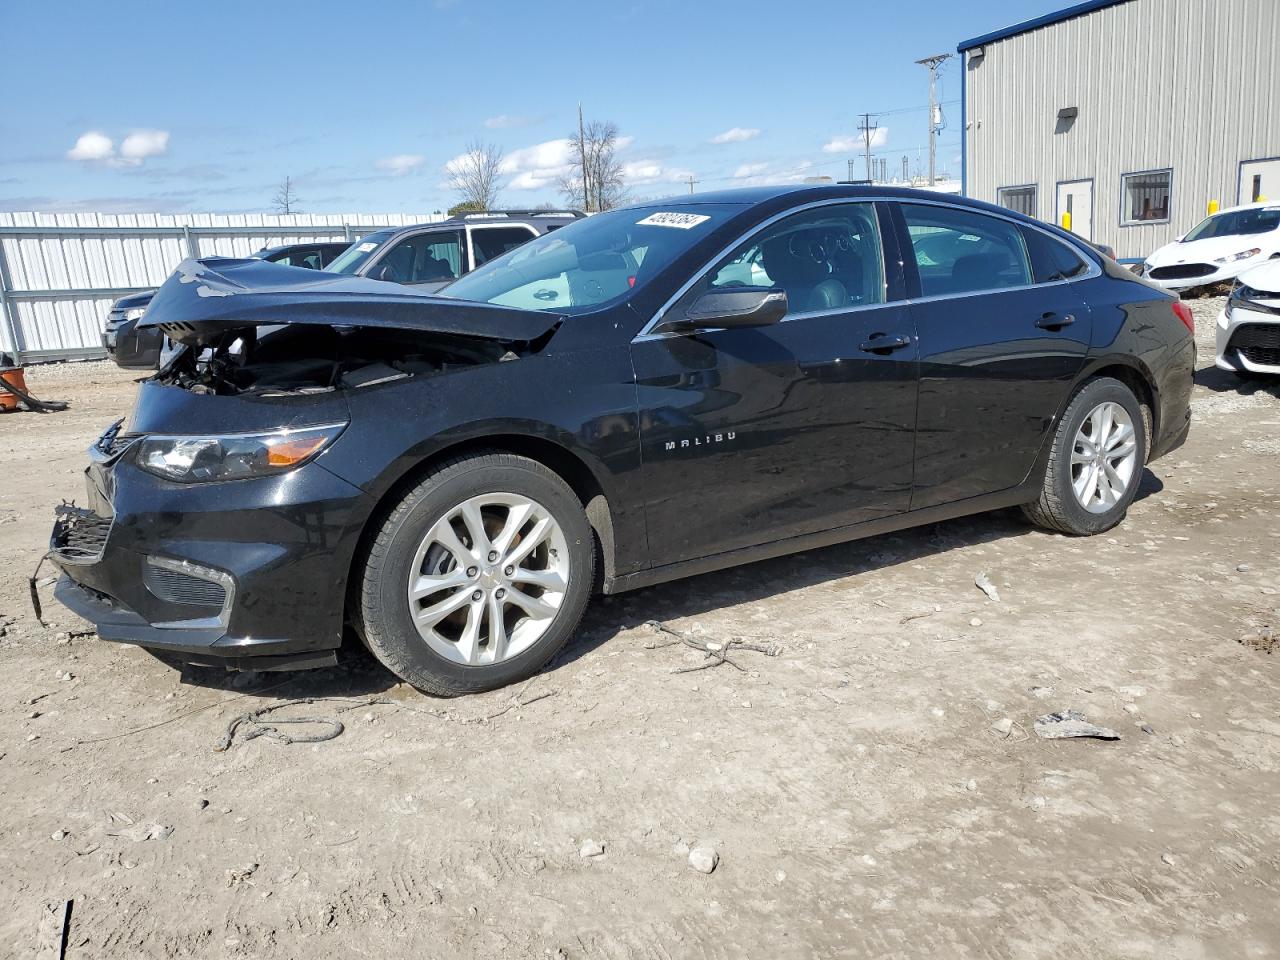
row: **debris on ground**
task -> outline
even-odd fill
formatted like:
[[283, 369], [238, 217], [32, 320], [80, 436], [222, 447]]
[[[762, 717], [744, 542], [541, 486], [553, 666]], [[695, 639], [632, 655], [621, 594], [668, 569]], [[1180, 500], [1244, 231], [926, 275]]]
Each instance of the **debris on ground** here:
[[597, 858], [603, 856], [605, 852], [605, 845], [589, 838], [582, 843], [579, 851], [580, 855], [583, 859]]
[[1001, 598], [998, 590], [994, 583], [990, 580], [985, 572], [980, 572], [975, 579], [975, 585], [990, 599], [995, 602], [1000, 602]]
[[62, 960], [66, 953], [69, 930], [69, 923], [73, 901], [68, 900], [45, 904], [41, 911], [36, 950], [33, 956], [36, 960]]
[[107, 836], [118, 836], [136, 843], [151, 841], [161, 841], [169, 839], [174, 833], [174, 827], [157, 823], [138, 825], [130, 830], [114, 833], [108, 832]]
[[259, 868], [259, 863], [249, 863], [237, 868], [226, 870], [227, 887], [236, 887], [250, 880]]
[[706, 846], [698, 846], [691, 850], [688, 857], [689, 864], [695, 869], [705, 874], [711, 874], [717, 867], [720, 859], [717, 851], [713, 848]]
[[694, 666], [679, 668], [671, 671], [676, 674], [691, 672], [714, 667], [726, 663], [743, 673], [747, 669], [728, 657], [729, 651], [740, 650], [760, 653], [768, 657], [777, 657], [781, 651], [779, 647], [773, 644], [757, 644], [741, 638], [732, 638], [726, 642], [712, 641], [701, 641], [687, 634], [674, 630], [656, 620], [647, 622], [646, 626], [657, 632], [666, 634], [675, 638], [672, 642], [657, 644], [646, 644], [646, 649], [660, 649], [674, 645], [678, 642], [705, 654], [706, 662]]
[[1245, 634], [1238, 639], [1239, 643], [1261, 653], [1268, 654], [1274, 653], [1280, 645], [1280, 634], [1270, 626], [1264, 626], [1255, 631]]
[[1121, 740], [1120, 734], [1109, 728], [1099, 726], [1089, 722], [1081, 712], [1073, 709], [1045, 715], [1037, 718], [1034, 725], [1035, 732], [1041, 739], [1091, 738], [1107, 740]]

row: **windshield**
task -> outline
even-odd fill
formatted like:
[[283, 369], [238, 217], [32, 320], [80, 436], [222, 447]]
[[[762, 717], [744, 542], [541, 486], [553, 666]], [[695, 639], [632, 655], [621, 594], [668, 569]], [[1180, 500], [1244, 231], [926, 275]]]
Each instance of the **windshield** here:
[[643, 286], [668, 264], [742, 209], [737, 204], [695, 204], [686, 206], [630, 208], [590, 216], [531, 241], [487, 263], [444, 289], [439, 295], [519, 308], [573, 314], [595, 308]]
[[1202, 222], [1183, 238], [1183, 242], [1188, 242], [1225, 236], [1261, 234], [1277, 229], [1280, 225], [1280, 205], [1227, 212], [1210, 217]]
[[368, 234], [361, 240], [351, 245], [322, 270], [328, 272], [351, 275], [355, 274], [396, 231], [392, 230], [384, 230]]

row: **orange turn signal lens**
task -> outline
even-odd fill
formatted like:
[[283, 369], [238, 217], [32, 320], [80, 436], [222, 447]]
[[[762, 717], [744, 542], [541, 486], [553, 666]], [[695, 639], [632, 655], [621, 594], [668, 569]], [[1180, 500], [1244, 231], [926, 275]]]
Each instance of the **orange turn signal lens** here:
[[267, 463], [273, 467], [289, 467], [298, 464], [318, 451], [330, 438], [325, 435], [313, 435], [304, 437], [286, 438], [269, 446]]

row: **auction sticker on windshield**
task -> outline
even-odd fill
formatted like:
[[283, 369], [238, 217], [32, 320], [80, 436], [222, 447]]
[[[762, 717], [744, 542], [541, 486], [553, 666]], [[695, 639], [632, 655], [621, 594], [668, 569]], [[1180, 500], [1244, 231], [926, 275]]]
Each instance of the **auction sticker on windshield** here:
[[710, 219], [710, 216], [703, 215], [673, 212], [658, 212], [650, 215], [637, 222], [637, 225], [647, 225], [671, 227], [681, 229], [690, 229]]

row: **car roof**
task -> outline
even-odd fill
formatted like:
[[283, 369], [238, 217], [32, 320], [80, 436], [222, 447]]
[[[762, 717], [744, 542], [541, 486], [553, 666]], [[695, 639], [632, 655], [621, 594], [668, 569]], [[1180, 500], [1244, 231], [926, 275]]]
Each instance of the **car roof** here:
[[345, 248], [350, 245], [351, 241], [343, 240], [318, 240], [292, 243], [260, 248], [254, 255], [260, 258], [264, 255], [276, 254], [282, 251], [297, 248], [311, 248], [332, 246]]
[[522, 224], [536, 226], [540, 223], [565, 224], [586, 216], [578, 211], [567, 208], [543, 212], [537, 211], [480, 211], [458, 215], [439, 221], [432, 221], [396, 227], [392, 226], [381, 228], [371, 233], [393, 235], [437, 229], [456, 229], [464, 226]]
[[[968, 206], [978, 209], [991, 209], [993, 205], [951, 193], [926, 189], [854, 183], [778, 185], [728, 189], [649, 200], [632, 205], [636, 209], [693, 205], [701, 203], [712, 203], [750, 205], [786, 197], [797, 203], [846, 198], [853, 199], [865, 198], [939, 201]], [[1013, 212], [1003, 208], [998, 208], [1004, 213]]]
[[1239, 205], [1221, 209], [1210, 216], [1218, 216], [1224, 214], [1257, 209], [1273, 209], [1280, 208], [1280, 201], [1263, 201]]

